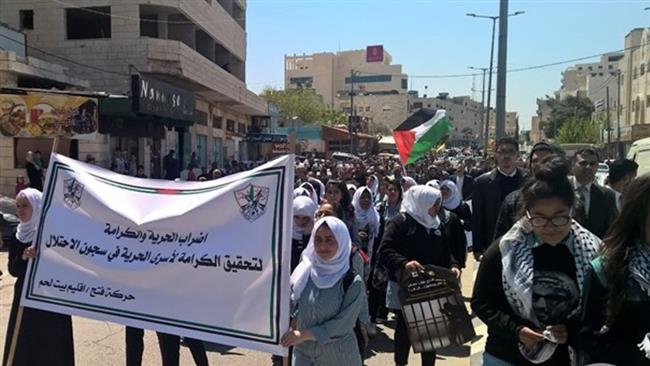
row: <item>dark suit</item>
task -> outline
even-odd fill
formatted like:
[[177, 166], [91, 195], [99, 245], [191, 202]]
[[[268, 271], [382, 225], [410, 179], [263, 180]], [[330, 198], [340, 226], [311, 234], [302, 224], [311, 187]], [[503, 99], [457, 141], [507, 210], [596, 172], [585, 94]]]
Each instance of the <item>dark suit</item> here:
[[491, 243], [494, 236], [495, 228], [497, 219], [501, 205], [506, 196], [515, 190], [521, 187], [526, 177], [526, 171], [518, 167], [514, 178], [508, 178], [499, 173], [497, 169], [491, 171], [480, 176], [474, 180], [472, 199], [472, 226], [473, 248], [475, 252], [482, 252], [486, 250]]
[[522, 190], [519, 189], [507, 195], [501, 205], [497, 219], [493, 237], [493, 241], [498, 239], [508, 232], [515, 222], [520, 218], [523, 213], [524, 207]]
[[[472, 196], [473, 190], [474, 179], [471, 175], [465, 174], [463, 178], [462, 195], [462, 199], [465, 201], [470, 200]], [[458, 184], [457, 177], [456, 175], [453, 175], [449, 177], [449, 181], [450, 180], [456, 184]]]
[[589, 212], [585, 218], [584, 209], [582, 210], [583, 216], [581, 220], [579, 220], [585, 228], [600, 238], [603, 239], [608, 230], [618, 215], [618, 211], [616, 203], [616, 197], [614, 191], [606, 187], [593, 183], [590, 190], [590, 197]]

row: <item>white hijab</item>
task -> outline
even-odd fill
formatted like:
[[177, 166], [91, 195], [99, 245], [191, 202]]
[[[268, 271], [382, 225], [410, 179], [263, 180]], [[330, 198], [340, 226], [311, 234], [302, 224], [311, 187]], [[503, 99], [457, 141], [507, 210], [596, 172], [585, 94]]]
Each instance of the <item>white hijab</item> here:
[[451, 195], [448, 199], [443, 199], [443, 205], [445, 209], [452, 210], [457, 208], [461, 204], [462, 200], [461, 194], [456, 184], [450, 180], [446, 180], [442, 182], [442, 186], [447, 188], [451, 190]]
[[427, 211], [437, 202], [441, 199], [441, 195], [440, 191], [432, 187], [421, 185], [417, 185], [410, 188], [405, 194], [401, 206], [401, 211], [406, 213], [427, 229], [437, 229], [440, 225], [440, 220], [438, 216], [432, 217]]
[[357, 187], [353, 184], [348, 183], [347, 185], [346, 183], [346, 186], [348, 190], [349, 191], [353, 191], [354, 193], [352, 194], [356, 193], [357, 189]]
[[[368, 224], [376, 234], [379, 228], [380, 218], [378, 213], [372, 203], [373, 196], [371, 190], [365, 186], [358, 189], [355, 193], [353, 197], [352, 203], [355, 211], [355, 218], [360, 228], [364, 227]], [[360, 201], [362, 194], [367, 191], [370, 195], [371, 199], [371, 203], [369, 208], [364, 210], [360, 205]]]
[[373, 201], [379, 194], [379, 180], [377, 176], [375, 175], [374, 175], [369, 176], [373, 178], [372, 185], [369, 187], [371, 191], [371, 196]]
[[439, 190], [440, 188], [440, 181], [436, 179], [426, 182], [425, 186], [426, 185], [432, 187]]
[[413, 178], [406, 176], [405, 176], [401, 179], [403, 179], [403, 183], [402, 185], [404, 188], [404, 192], [406, 192], [412, 187], [416, 185], [417, 185], [417, 183]]
[[292, 238], [298, 240], [302, 239], [303, 236], [311, 231], [314, 221], [314, 215], [318, 208], [318, 206], [313, 202], [311, 198], [304, 196], [299, 196], [294, 198], [293, 203], [293, 215], [295, 216], [310, 217], [310, 224], [305, 228], [301, 228], [294, 224], [293, 225], [293, 233]]
[[16, 198], [25, 197], [31, 206], [33, 211], [31, 219], [27, 222], [20, 222], [17, 228], [16, 238], [23, 243], [29, 243], [33, 242], [36, 233], [38, 218], [42, 201], [42, 193], [34, 188], [26, 188], [18, 193]]
[[317, 206], [319, 203], [319, 199], [318, 194], [317, 194], [315, 189], [311, 183], [307, 182], [300, 184], [300, 188], [306, 189], [308, 192], [311, 198]]
[[295, 188], [293, 192], [293, 198], [296, 198], [300, 196], [304, 196], [310, 199], [311, 199], [311, 195], [309, 191], [306, 189], [302, 187], [297, 187], [299, 188]]
[[[346, 274], [350, 267], [351, 239], [346, 224], [338, 218], [329, 216], [322, 218], [316, 222], [312, 231], [309, 243], [303, 251], [301, 261], [291, 275], [290, 281], [292, 292], [291, 299], [296, 302], [300, 297], [310, 278], [316, 287], [323, 289], [331, 288]], [[338, 246], [336, 253], [330, 260], [326, 261], [319, 257], [314, 248], [314, 242], [317, 231], [323, 223], [327, 225], [335, 236]]]

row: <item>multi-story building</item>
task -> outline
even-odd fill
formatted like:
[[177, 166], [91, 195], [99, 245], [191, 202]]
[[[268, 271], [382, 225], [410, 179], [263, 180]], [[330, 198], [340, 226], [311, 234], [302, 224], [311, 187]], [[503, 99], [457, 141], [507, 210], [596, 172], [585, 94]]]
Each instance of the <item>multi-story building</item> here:
[[566, 69], [562, 74], [562, 84], [560, 90], [556, 92], [556, 96], [560, 99], [564, 99], [569, 95], [574, 96], [579, 95], [588, 97], [595, 103], [599, 100], [605, 98], [605, 86], [616, 86], [616, 80], [618, 69], [618, 64], [624, 54], [620, 53], [609, 53], [601, 56], [599, 62], [589, 63], [577, 64]]
[[350, 93], [354, 88], [354, 109], [356, 114], [365, 118], [371, 132], [376, 132], [391, 129], [404, 120], [407, 115], [407, 75], [403, 73], [401, 65], [393, 65], [391, 55], [380, 46], [370, 46], [365, 50], [344, 51], [335, 53], [318, 53], [310, 55], [285, 55], [285, 89], [300, 88], [312, 89], [320, 100], [326, 107], [349, 114], [353, 112], [351, 108]]
[[[506, 112], [505, 131], [506, 136], [511, 137], [518, 139], [519, 131], [519, 116], [517, 112]], [[490, 111], [490, 122], [488, 128], [488, 135], [490, 139], [495, 139], [496, 133], [496, 112], [493, 108]]]
[[544, 127], [550, 119], [551, 113], [553, 108], [546, 98], [537, 98], [536, 101], [537, 108], [536, 111], [536, 115], [531, 117], [531, 128], [530, 139], [533, 144], [542, 141], [546, 139], [546, 135], [544, 131]]
[[[183, 167], [192, 159], [202, 166], [215, 162], [220, 165], [227, 159], [249, 159], [249, 148], [245, 141], [246, 132], [252, 128], [254, 116], [267, 115], [267, 105], [263, 99], [247, 89], [245, 82], [246, 42], [246, 0], [73, 0], [65, 2], [28, 0], [3, 0], [0, 4], [0, 22], [26, 33], [30, 55], [61, 64], [71, 70], [77, 77], [88, 80], [90, 89], [120, 94], [132, 93], [132, 75], [140, 75], [147, 79], [165, 82], [159, 85], [175, 92], [192, 94], [192, 117], [184, 120], [137, 113], [128, 106], [114, 106], [100, 109], [100, 114], [106, 112], [103, 131], [107, 141], [100, 140], [80, 146], [80, 153], [108, 154], [116, 148], [135, 154], [149, 175], [159, 176], [162, 157], [168, 150], [175, 149]], [[158, 91], [150, 87], [153, 96]]]
[[[621, 83], [620, 90], [621, 97], [620, 110], [621, 141], [628, 145], [635, 140], [650, 136], [650, 92], [650, 48], [648, 44], [650, 40], [650, 28], [637, 28], [626, 34], [624, 56], [619, 63], [621, 72], [620, 79]], [[618, 132], [615, 125], [612, 137], [617, 137]]]
[[448, 142], [450, 146], [467, 146], [475, 144], [482, 140], [483, 136], [482, 107], [481, 103], [473, 100], [468, 96], [449, 97], [448, 93], [439, 93], [438, 97], [429, 97], [424, 94], [421, 98], [416, 94], [410, 94], [410, 100], [411, 112], [414, 112], [421, 108], [440, 109], [445, 109], [448, 118], [454, 126], [454, 130], [450, 132], [450, 134]]

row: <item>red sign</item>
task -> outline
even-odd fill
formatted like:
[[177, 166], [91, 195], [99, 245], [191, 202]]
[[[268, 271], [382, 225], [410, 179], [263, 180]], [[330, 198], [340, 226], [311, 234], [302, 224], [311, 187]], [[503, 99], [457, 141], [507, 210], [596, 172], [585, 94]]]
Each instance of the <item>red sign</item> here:
[[376, 45], [372, 46], [367, 46], [366, 57], [366, 62], [383, 62], [384, 51], [383, 50], [383, 45]]

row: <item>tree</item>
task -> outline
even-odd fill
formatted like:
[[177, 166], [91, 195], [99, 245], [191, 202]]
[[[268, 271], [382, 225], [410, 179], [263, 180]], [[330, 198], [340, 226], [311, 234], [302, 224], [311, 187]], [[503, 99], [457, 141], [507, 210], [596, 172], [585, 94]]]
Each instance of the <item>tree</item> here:
[[601, 124], [597, 121], [592, 121], [588, 119], [582, 119], [570, 118], [564, 122], [562, 126], [558, 131], [556, 139], [557, 143], [596, 143], [599, 141]]
[[590, 99], [586, 97], [578, 95], [579, 96], [569, 96], [561, 100], [547, 97], [546, 102], [548, 105], [552, 107], [550, 118], [544, 126], [544, 131], [547, 137], [552, 138], [556, 138], [555, 134], [556, 130], [558, 133], [563, 124], [570, 119], [590, 119], [594, 110], [594, 106]]
[[326, 108], [319, 100], [313, 90], [299, 88], [286, 90], [277, 90], [270, 88], [266, 88], [261, 95], [266, 100], [275, 104], [278, 108], [280, 114], [283, 119], [290, 119], [297, 117], [307, 124], [313, 124], [317, 123], [330, 125], [343, 124], [348, 124], [348, 117], [342, 112]]

